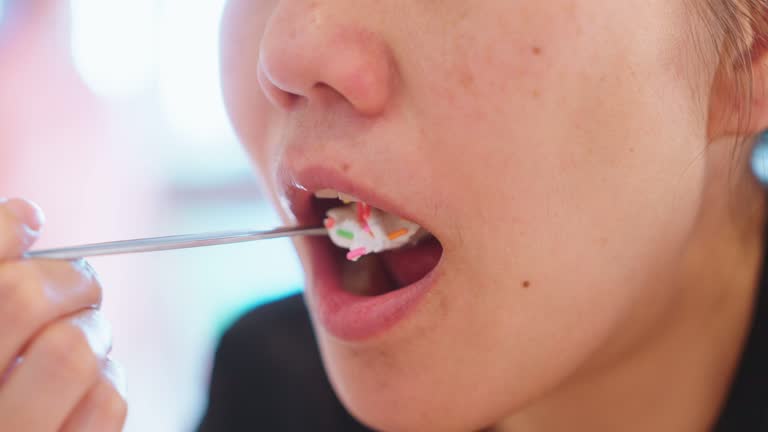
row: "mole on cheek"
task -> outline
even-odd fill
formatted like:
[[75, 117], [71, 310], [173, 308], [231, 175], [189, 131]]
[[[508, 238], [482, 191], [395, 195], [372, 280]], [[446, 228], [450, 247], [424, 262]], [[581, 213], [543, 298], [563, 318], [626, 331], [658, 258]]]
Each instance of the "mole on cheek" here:
[[529, 288], [531, 285], [530, 281], [527, 280], [522, 282], [522, 287], [525, 288]]
[[531, 49], [531, 51], [533, 54], [533, 55], [537, 56], [541, 55], [542, 50], [541, 49], [541, 48], [537, 46], [533, 46]]
[[350, 167], [349, 163], [344, 162], [343, 164], [342, 162], [341, 168], [344, 173], [348, 173], [350, 168]]

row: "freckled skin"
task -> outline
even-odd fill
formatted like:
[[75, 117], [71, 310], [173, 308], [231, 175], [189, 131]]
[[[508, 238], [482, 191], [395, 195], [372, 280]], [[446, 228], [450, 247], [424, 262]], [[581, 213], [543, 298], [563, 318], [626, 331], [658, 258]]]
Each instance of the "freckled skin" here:
[[[708, 108], [699, 102], [711, 86], [715, 65], [701, 65], [703, 73], [685, 75], [694, 48], [682, 30], [692, 24], [684, 0], [566, 0], [323, 1], [231, 0], [226, 13], [223, 52], [224, 92], [233, 124], [274, 196], [276, 163], [288, 155], [294, 170], [322, 160], [424, 218], [444, 247], [444, 260], [437, 285], [415, 312], [388, 332], [361, 343], [346, 343], [315, 327], [324, 361], [339, 397], [355, 416], [377, 429], [391, 431], [467, 431], [494, 425], [520, 431], [611, 430], [611, 419], [646, 430], [703, 430], [709, 417], [688, 412], [714, 409], [722, 388], [700, 388], [720, 381], [701, 378], [728, 372], [665, 369], [672, 348], [706, 357], [698, 347], [715, 347], [725, 353], [738, 352], [739, 317], [748, 315], [749, 282], [731, 289], [733, 311], [704, 314], [698, 307], [710, 296], [720, 299], [723, 281], [750, 281], [747, 276], [725, 278], [717, 269], [734, 268], [749, 276], [758, 259], [739, 259], [752, 265], [725, 266], [734, 247], [725, 191], [728, 151], [722, 146], [708, 146]], [[688, 413], [690, 428], [655, 424], [656, 418], [632, 412], [627, 393], [670, 409], [658, 418], [678, 420], [675, 413]], [[649, 386], [676, 381], [676, 387], [712, 398], [676, 394], [669, 400]], [[705, 339], [710, 334], [687, 323], [735, 324], [719, 332], [727, 342]], [[617, 364], [642, 352], [647, 365], [629, 374]], [[678, 403], [694, 399], [702, 406], [680, 407]], [[741, 256], [760, 256], [752, 249]]]

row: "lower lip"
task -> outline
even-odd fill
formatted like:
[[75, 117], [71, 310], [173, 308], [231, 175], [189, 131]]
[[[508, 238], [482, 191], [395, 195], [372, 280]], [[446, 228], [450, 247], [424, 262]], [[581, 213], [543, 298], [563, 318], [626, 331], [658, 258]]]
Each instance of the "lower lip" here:
[[409, 285], [382, 295], [369, 297], [351, 294], [342, 289], [341, 272], [333, 252], [334, 247], [326, 238], [309, 238], [309, 264], [308, 273], [311, 278], [307, 286], [308, 303], [315, 317], [328, 332], [340, 339], [350, 341], [361, 341], [380, 335], [406, 318], [435, 284], [440, 263], [421, 279]]

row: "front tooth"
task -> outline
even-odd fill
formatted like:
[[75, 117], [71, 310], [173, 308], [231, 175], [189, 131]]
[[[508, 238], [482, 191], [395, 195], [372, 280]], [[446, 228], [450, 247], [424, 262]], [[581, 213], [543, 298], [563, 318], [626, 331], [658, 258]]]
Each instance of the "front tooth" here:
[[354, 196], [339, 192], [338, 195], [338, 199], [340, 199], [343, 203], [348, 204], [352, 202], [360, 202], [361, 200], [355, 197]]
[[314, 194], [316, 198], [323, 199], [334, 199], [338, 198], [339, 194], [338, 192], [332, 189], [323, 189], [318, 191]]

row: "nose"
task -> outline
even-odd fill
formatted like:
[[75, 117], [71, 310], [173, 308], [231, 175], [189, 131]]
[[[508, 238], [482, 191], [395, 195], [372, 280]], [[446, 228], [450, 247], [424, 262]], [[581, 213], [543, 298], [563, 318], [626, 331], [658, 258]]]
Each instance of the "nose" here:
[[276, 106], [285, 110], [292, 110], [301, 100], [321, 103], [340, 98], [363, 115], [375, 115], [384, 111], [392, 97], [396, 70], [392, 52], [385, 40], [374, 32], [365, 29], [359, 20], [344, 20], [337, 11], [331, 11], [325, 5], [332, 2], [315, 2], [286, 0], [279, 2], [267, 24], [260, 45], [258, 76], [259, 83], [267, 98]]

